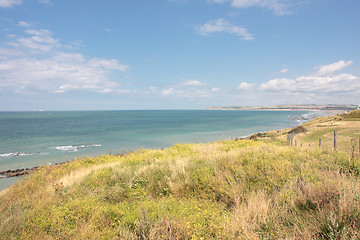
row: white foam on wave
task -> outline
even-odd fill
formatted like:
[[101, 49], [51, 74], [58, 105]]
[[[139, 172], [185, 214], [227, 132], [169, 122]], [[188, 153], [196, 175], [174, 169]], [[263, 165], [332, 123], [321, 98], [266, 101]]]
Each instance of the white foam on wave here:
[[317, 111], [316, 113], [315, 111], [313, 112], [306, 113], [295, 115], [297, 116], [290, 117], [289, 115], [290, 120], [295, 121], [299, 124], [301, 124], [309, 121], [315, 118], [319, 115]]
[[99, 144], [90, 144], [86, 145], [80, 145], [74, 146], [70, 145], [66, 146], [62, 146], [52, 147], [58, 150], [71, 152], [75, 152], [79, 150], [80, 149], [84, 148], [97, 147], [101, 147], [101, 145]]
[[293, 117], [291, 117], [291, 120], [302, 121], [306, 120], [305, 121], [310, 119], [309, 115], [307, 114], [300, 114], [298, 115], [297, 115]]
[[15, 153], [10, 153], [4, 154], [0, 154], [0, 158], [12, 157], [27, 156], [33, 155], [33, 153], [17, 152]]

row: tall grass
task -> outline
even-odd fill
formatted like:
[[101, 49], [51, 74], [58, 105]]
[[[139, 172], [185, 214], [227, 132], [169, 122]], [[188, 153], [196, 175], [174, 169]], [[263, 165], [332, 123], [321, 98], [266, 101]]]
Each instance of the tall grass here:
[[17, 183], [0, 196], [0, 239], [6, 239], [358, 239], [360, 235], [360, 209], [359, 158], [354, 159], [354, 164], [349, 167], [347, 154], [317, 149], [304, 149], [284, 146], [281, 142], [243, 141], [222, 141], [205, 144], [185, 144], [162, 150], [144, 150], [119, 156], [105, 156], [77, 160], [60, 166], [42, 167], [24, 180]]

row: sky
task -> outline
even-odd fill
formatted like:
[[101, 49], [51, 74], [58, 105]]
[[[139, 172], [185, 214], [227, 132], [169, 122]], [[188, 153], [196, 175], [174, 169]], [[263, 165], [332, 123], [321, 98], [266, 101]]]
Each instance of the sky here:
[[65, 110], [118, 110], [141, 109], [204, 109], [211, 106], [265, 106], [281, 104], [360, 104], [360, 0], [113, 0], [0, 0], [0, 111]]

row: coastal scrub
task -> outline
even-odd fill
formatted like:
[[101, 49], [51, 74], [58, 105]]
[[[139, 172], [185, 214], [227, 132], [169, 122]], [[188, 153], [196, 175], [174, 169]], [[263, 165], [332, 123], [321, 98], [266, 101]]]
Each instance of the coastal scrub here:
[[25, 179], [0, 194], [0, 231], [1, 239], [346, 239], [355, 238], [360, 235], [360, 210], [359, 157], [355, 158], [353, 166], [349, 166], [347, 153], [317, 149], [288, 148], [282, 141], [273, 141], [233, 140], [202, 144], [177, 144], [170, 148], [161, 150], [145, 150], [114, 156], [104, 156], [81, 159], [61, 165], [41, 167]]

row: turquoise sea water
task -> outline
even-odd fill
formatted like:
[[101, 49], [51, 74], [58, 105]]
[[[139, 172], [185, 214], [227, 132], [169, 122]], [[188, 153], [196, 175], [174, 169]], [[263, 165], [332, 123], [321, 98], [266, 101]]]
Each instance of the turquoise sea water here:
[[[169, 110], [157, 111], [79, 111], [63, 112], [59, 111], [51, 112], [0, 112], [0, 171], [59, 163], [86, 156], [92, 156], [104, 154], [114, 154], [141, 148], [163, 148], [171, 146], [177, 143], [198, 143], [244, 136], [259, 132], [290, 127], [298, 124], [309, 116], [311, 118], [317, 115], [313, 113], [290, 111], [217, 111], [195, 110]], [[0, 179], [0, 190], [15, 180], [13, 179]]]

